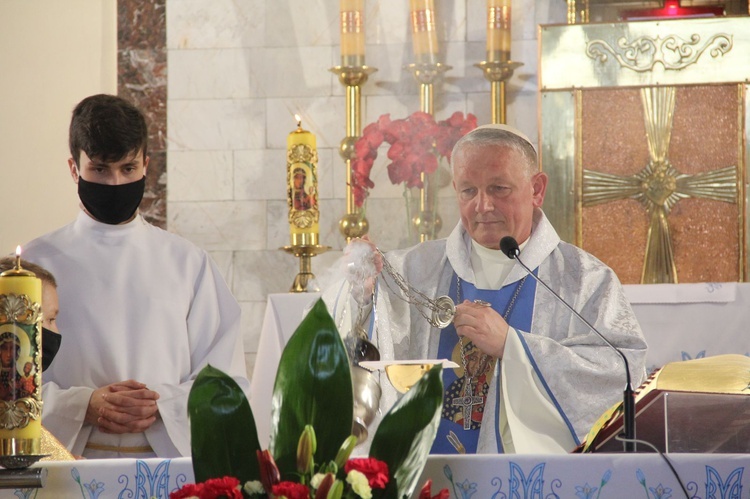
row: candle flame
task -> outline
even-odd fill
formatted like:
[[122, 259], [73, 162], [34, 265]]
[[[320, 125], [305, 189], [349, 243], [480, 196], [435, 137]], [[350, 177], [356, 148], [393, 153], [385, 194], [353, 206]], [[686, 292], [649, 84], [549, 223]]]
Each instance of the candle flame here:
[[20, 257], [21, 255], [22, 250], [20, 245], [17, 245], [16, 252], [15, 252], [17, 257]]
[[20, 271], [21, 267], [21, 262], [20, 264], [21, 258], [21, 246], [17, 244], [16, 252], [15, 257], [16, 255], [15, 262], [15, 269]]
[[300, 127], [301, 127], [301, 123], [302, 119], [299, 115], [295, 113], [294, 117], [297, 122], [297, 126]]

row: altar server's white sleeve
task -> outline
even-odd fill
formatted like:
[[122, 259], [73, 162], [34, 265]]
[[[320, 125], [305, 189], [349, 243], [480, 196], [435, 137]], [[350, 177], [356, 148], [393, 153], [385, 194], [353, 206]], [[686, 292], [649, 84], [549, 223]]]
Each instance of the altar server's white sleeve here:
[[81, 455], [91, 432], [91, 426], [83, 424], [91, 396], [94, 390], [88, 387], [74, 387], [67, 389], [63, 389], [53, 382], [43, 384], [42, 392], [43, 407], [42, 418], [42, 424], [63, 444], [75, 455]]
[[[154, 425], [145, 432], [151, 446], [159, 456], [187, 456], [191, 454], [190, 439], [190, 428], [187, 411], [187, 400], [193, 381], [203, 367], [209, 364], [231, 376], [239, 385], [247, 396], [249, 390], [240, 325], [240, 307], [222, 277], [217, 267], [210, 258], [206, 257], [204, 267], [194, 285], [194, 298], [187, 317], [187, 329], [190, 348], [190, 372], [181, 379], [179, 384], [164, 384], [148, 387], [160, 394], [158, 402], [159, 412], [167, 433], [160, 431], [160, 425]], [[164, 356], [170, 352], [163, 352]]]
[[517, 454], [540, 453], [567, 453], [576, 446], [570, 427], [554, 404], [528, 357], [519, 338], [519, 332], [513, 328], [509, 328], [501, 366], [502, 394], [502, 405], [508, 426], [506, 430], [510, 433], [514, 450]]

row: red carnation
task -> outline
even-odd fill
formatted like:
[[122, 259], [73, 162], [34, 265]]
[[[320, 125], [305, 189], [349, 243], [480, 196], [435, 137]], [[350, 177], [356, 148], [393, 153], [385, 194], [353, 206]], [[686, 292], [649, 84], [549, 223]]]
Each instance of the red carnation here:
[[243, 495], [239, 487], [239, 480], [235, 477], [226, 477], [209, 479], [202, 483], [198, 484], [187, 484], [177, 491], [170, 493], [170, 499], [184, 499], [192, 497], [198, 497], [202, 499], [217, 499], [221, 498], [232, 499], [242, 499]]
[[288, 499], [309, 499], [310, 496], [310, 492], [308, 487], [299, 483], [287, 481], [283, 481], [273, 486], [271, 492], [275, 496], [284, 496]]
[[178, 490], [170, 493], [169, 499], [184, 499], [192, 497], [199, 497], [203, 489], [202, 484], [194, 484], [190, 483], [192, 484], [187, 484]]
[[433, 496], [431, 494], [431, 490], [432, 480], [428, 479], [423, 487], [420, 491], [418, 499], [449, 499], [450, 495], [448, 489], [442, 489], [437, 495]]
[[359, 471], [367, 477], [369, 485], [372, 489], [384, 489], [389, 482], [388, 467], [385, 462], [372, 458], [354, 458], [347, 461], [344, 467], [347, 474], [353, 470]]
[[234, 477], [224, 477], [222, 478], [210, 479], [203, 483], [204, 487], [201, 498], [208, 499], [217, 499], [221, 498], [232, 499], [242, 499], [243, 497], [241, 490], [239, 488], [239, 480]]

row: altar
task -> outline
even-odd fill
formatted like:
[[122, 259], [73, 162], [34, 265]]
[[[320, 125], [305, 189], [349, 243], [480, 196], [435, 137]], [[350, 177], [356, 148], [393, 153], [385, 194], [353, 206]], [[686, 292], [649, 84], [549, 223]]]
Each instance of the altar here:
[[[628, 285], [624, 286], [628, 298], [640, 323], [649, 347], [646, 365], [649, 372], [670, 362], [694, 359], [723, 354], [734, 353], [746, 355], [750, 354], [750, 340], [747, 334], [747, 326], [750, 322], [750, 283], [701, 283], [697, 284], [676, 284]], [[251, 404], [255, 418], [261, 445], [267, 445], [270, 429], [270, 406], [277, 365], [284, 346], [302, 319], [305, 308], [321, 296], [317, 293], [269, 294], [259, 345], [257, 358], [251, 382]]]
[[[683, 497], [679, 483], [664, 460], [656, 454], [577, 454], [573, 455], [514, 455], [430, 456], [418, 484], [423, 484], [428, 478], [433, 480], [432, 494], [446, 487], [452, 499], [527, 498], [631, 498], [635, 497], [674, 498]], [[169, 460], [155, 459], [140, 460], [130, 459], [91, 460], [40, 463], [34, 466], [45, 466], [49, 472], [46, 483], [42, 489], [0, 489], [0, 499], [44, 499], [77, 498], [89, 499], [104, 498], [168, 499], [169, 493], [194, 480], [190, 457]], [[668, 454], [669, 458], [692, 497], [740, 499], [750, 487], [750, 478], [744, 473], [750, 462], [747, 455]]]

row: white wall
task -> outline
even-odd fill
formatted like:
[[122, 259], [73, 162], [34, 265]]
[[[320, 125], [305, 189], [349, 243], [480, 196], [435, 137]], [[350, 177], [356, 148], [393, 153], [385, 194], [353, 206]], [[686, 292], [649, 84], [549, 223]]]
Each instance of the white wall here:
[[78, 198], [67, 168], [67, 132], [72, 108], [83, 98], [94, 93], [117, 93], [116, 0], [1, 0], [0, 5], [0, 187], [3, 194], [3, 207], [0, 211], [0, 255], [14, 252], [16, 246], [70, 221], [78, 211]]
[[[328, 0], [167, 0], [168, 94], [168, 228], [211, 252], [241, 305], [244, 343], [248, 366], [252, 370], [268, 294], [286, 292], [299, 268], [298, 261], [278, 248], [290, 244], [286, 192], [286, 136], [295, 127], [293, 112], [301, 114], [306, 128], [317, 135], [321, 244], [340, 249], [344, 241], [336, 226], [345, 211], [345, 170], [337, 150], [345, 132], [345, 90], [327, 69], [339, 63], [339, 1]], [[419, 109], [418, 84], [402, 67], [413, 60], [408, 22], [408, 1], [366, 0], [366, 63], [379, 69], [362, 88], [363, 127], [387, 112], [400, 119]], [[441, 121], [456, 111], [473, 112], [483, 124], [490, 120], [489, 85], [473, 64], [485, 57], [486, 0], [439, 0], [435, 1], [442, 59], [453, 68], [436, 90], [435, 117]], [[508, 84], [508, 123], [537, 138], [537, 25], [565, 21], [565, 1], [513, 0], [512, 57], [524, 63]], [[376, 186], [366, 204], [371, 236], [383, 250], [399, 247], [407, 226], [401, 186], [391, 186], [386, 174], [386, 150], [382, 149], [372, 173]], [[451, 187], [442, 189], [440, 211], [444, 224], [443, 237], [455, 226], [458, 215]], [[321, 277], [341, 253], [334, 250], [313, 259], [313, 271]]]

